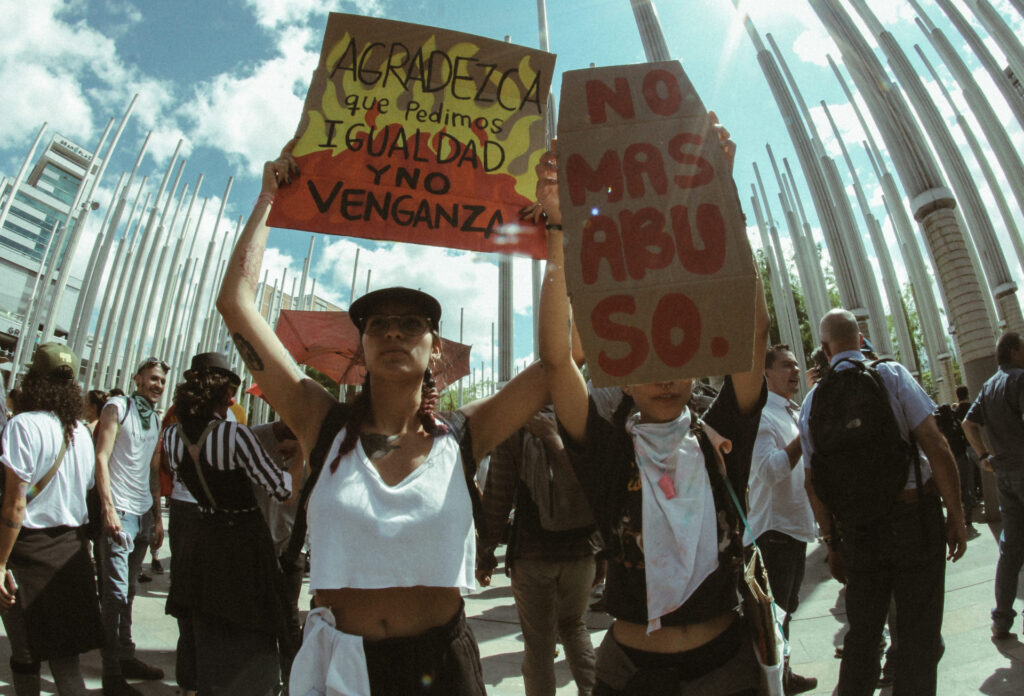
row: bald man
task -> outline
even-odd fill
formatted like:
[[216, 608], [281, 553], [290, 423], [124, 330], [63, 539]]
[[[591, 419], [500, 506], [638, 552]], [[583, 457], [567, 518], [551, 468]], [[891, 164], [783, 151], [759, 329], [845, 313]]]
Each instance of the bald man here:
[[[883, 361], [873, 366], [882, 381], [902, 439], [921, 448], [919, 486], [914, 466], [908, 463], [907, 484], [881, 519], [857, 524], [837, 518], [815, 493], [813, 482], [815, 466], [815, 442], [810, 426], [812, 404], [820, 383], [807, 395], [800, 413], [799, 426], [810, 495], [815, 515], [829, 543], [829, 564], [835, 578], [847, 584], [846, 607], [850, 629], [845, 638], [838, 690], [840, 696], [873, 694], [879, 677], [879, 644], [891, 596], [895, 601], [899, 650], [895, 678], [895, 693], [935, 694], [937, 665], [942, 652], [941, 631], [943, 611], [945, 560], [958, 560], [966, 550], [966, 531], [954, 458], [932, 414], [937, 406], [901, 364]], [[821, 342], [833, 374], [867, 361], [861, 351], [862, 339], [855, 316], [842, 308], [828, 312], [821, 322]], [[943, 520], [942, 501], [947, 507], [947, 519]], [[832, 537], [832, 530], [838, 530], [841, 539]]]

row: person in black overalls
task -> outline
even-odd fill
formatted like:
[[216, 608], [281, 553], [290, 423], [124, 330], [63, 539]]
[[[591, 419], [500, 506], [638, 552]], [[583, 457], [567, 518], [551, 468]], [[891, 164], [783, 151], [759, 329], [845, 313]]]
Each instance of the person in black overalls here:
[[224, 419], [240, 380], [221, 353], [205, 353], [194, 356], [184, 382], [176, 387], [174, 403], [180, 422], [164, 431], [162, 451], [170, 466], [199, 503], [200, 516], [193, 539], [181, 545], [181, 556], [174, 559], [174, 571], [168, 604], [169, 614], [190, 617], [193, 626], [197, 686], [200, 696], [234, 695], [255, 696], [274, 694], [279, 684], [277, 641], [286, 637], [280, 572], [267, 525], [258, 508], [250, 481], [260, 484], [278, 501], [291, 498], [291, 475], [278, 469], [251, 431], [243, 425]]

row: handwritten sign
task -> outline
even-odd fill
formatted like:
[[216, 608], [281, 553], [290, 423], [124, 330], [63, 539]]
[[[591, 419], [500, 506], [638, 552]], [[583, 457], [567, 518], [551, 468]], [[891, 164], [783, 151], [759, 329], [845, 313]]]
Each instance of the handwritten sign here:
[[302, 177], [278, 192], [269, 220], [269, 225], [366, 238], [407, 242], [470, 250], [526, 254], [540, 259], [545, 255], [543, 229], [519, 222], [519, 210], [533, 201], [535, 179], [533, 169], [546, 147], [545, 124], [554, 55], [468, 34], [400, 22], [334, 13], [329, 15], [320, 62], [307, 95], [294, 152]]
[[566, 233], [566, 277], [571, 300], [593, 382], [600, 387], [748, 371], [752, 367], [755, 267], [735, 186], [705, 108], [678, 62], [669, 62], [572, 71], [563, 75], [558, 136], [561, 205]]

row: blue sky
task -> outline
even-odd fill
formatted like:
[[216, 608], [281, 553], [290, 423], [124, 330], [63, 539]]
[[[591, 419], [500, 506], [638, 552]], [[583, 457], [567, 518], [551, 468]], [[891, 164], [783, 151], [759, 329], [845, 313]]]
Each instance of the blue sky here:
[[[183, 180], [193, 186], [199, 173], [205, 175], [200, 197], [210, 197], [203, 233], [208, 238], [229, 175], [235, 177], [222, 229], [232, 229], [238, 216], [246, 216], [258, 191], [261, 164], [274, 156], [296, 127], [309, 77], [316, 65], [327, 10], [373, 15], [447, 28], [538, 47], [537, 3], [533, 0], [357, 0], [326, 5], [318, 0], [180, 0], [173, 2], [114, 0], [0, 0], [0, 100], [5, 106], [0, 136], [0, 173], [14, 176], [42, 122], [88, 149], [94, 147], [109, 117], [119, 117], [135, 92], [140, 94], [138, 106], [96, 198], [101, 203], [77, 257], [82, 267], [121, 170], [129, 169], [146, 133], [153, 131], [143, 167], [154, 190], [180, 138], [187, 163]], [[715, 109], [737, 143], [736, 179], [749, 223], [754, 224], [749, 202], [753, 161], [770, 173], [764, 145], [770, 142], [777, 156], [797, 160], [732, 0], [655, 0], [672, 57], [679, 59], [707, 105]], [[356, 244], [360, 246], [360, 286], [372, 268], [372, 287], [401, 283], [425, 288], [439, 296], [449, 318], [445, 333], [454, 336], [460, 306], [466, 310], [466, 341], [474, 344], [474, 363], [490, 362], [491, 323], [497, 315], [497, 273], [493, 258], [407, 245], [377, 245], [344, 238], [318, 236], [313, 269], [321, 293], [347, 306]], [[810, 106], [827, 100], [847, 140], [879, 217], [884, 217], [878, 188], [860, 144], [864, 137], [824, 58], [838, 53], [806, 0], [755, 0], [743, 4], [761, 33], [773, 33]], [[557, 54], [556, 75], [566, 70], [644, 61], [644, 54], [628, 0], [548, 0], [550, 50]], [[918, 42], [936, 66], [941, 63], [913, 22], [912, 6], [900, 0], [871, 0], [867, 2], [925, 75], [912, 46]], [[311, 235], [294, 231], [273, 231], [266, 261], [272, 277], [288, 267], [290, 278], [301, 269]], [[516, 261], [516, 356], [520, 363], [531, 354], [529, 262]], [[931, 0], [922, 0], [925, 10], [959, 49], [965, 44]], [[1024, 135], [997, 94], [992, 100], [1020, 151], [1024, 151]], [[1019, 35], [1024, 35], [1024, 19], [1006, 0], [990, 0]], [[838, 154], [820, 107], [813, 108], [829, 151]], [[987, 93], [996, 94], [976, 60], [967, 60]], [[1021, 282], [1021, 270], [1005, 237], [1003, 241], [1012, 274]], [[965, 0], [953, 0], [986, 37]], [[942, 67], [939, 72], [958, 100], [960, 92]], [[995, 209], [979, 172], [974, 172], [986, 201]], [[775, 182], [766, 181], [772, 201], [777, 201]], [[952, 123], [952, 115], [940, 98], [939, 105]], [[1002, 221], [992, 214], [998, 232]]]

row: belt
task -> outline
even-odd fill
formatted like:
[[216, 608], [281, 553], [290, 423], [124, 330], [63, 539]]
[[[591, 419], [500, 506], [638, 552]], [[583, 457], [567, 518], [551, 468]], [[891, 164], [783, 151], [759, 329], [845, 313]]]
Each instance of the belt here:
[[895, 501], [903, 503], [917, 502], [920, 498], [938, 493], [938, 490], [933, 478], [929, 479], [919, 490], [918, 487], [902, 489]]

